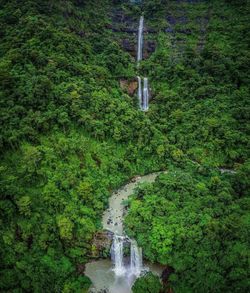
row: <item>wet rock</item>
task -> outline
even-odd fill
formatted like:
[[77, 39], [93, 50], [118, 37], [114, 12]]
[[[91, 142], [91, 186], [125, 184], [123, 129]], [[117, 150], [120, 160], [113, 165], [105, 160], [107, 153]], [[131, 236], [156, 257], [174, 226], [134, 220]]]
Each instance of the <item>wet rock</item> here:
[[92, 244], [92, 257], [97, 258], [102, 256], [104, 251], [106, 250], [106, 251], [110, 249], [112, 242], [113, 237], [113, 233], [110, 231], [102, 231], [95, 233]]
[[109, 293], [109, 290], [105, 288], [100, 290], [99, 289], [98, 293]]
[[109, 218], [107, 222], [108, 226], [109, 225], [113, 223], [112, 219]]

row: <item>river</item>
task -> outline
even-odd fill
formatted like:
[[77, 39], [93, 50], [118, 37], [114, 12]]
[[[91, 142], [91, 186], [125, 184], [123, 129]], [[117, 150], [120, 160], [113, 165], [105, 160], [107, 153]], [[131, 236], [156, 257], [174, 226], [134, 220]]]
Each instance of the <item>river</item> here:
[[[89, 292], [100, 292], [104, 290], [111, 293], [130, 293], [133, 284], [137, 277], [144, 272], [149, 270], [158, 275], [161, 275], [164, 267], [158, 264], [143, 263], [141, 249], [137, 244], [135, 240], [131, 239], [124, 234], [123, 227], [123, 222], [125, 210], [123, 203], [134, 191], [139, 184], [147, 182], [150, 183], [154, 182], [157, 176], [161, 173], [159, 172], [158, 172], [143, 176], [138, 176], [133, 179], [127, 184], [118, 190], [113, 192], [109, 200], [109, 208], [104, 213], [102, 221], [103, 227], [106, 230], [113, 232], [113, 243], [111, 251], [112, 256], [112, 260], [105, 259], [89, 262], [86, 266], [85, 274], [91, 279], [93, 286]], [[123, 255], [123, 245], [130, 245], [130, 258]]]

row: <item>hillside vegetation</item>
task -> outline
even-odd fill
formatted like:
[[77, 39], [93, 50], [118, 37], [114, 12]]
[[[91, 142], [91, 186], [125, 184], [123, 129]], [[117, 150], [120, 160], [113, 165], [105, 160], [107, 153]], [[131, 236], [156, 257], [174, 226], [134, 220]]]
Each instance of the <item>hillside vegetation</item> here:
[[[102, 229], [100, 220], [112, 191], [135, 175], [168, 169], [168, 174], [161, 175], [154, 184], [141, 186], [129, 202], [130, 209], [126, 221], [128, 233], [136, 238], [147, 259], [169, 266], [172, 273], [164, 285], [166, 290], [177, 292], [249, 292], [249, 248], [249, 123], [249, 11], [249, 1], [137, 1], [134, 5], [126, 1], [95, 1], [1, 0], [0, 5], [0, 99], [1, 114], [0, 151], [1, 156], [0, 177], [0, 292], [87, 292], [91, 282], [84, 274], [84, 264], [93, 257], [92, 240], [96, 232]], [[144, 12], [146, 26], [154, 32], [145, 34], [145, 40], [152, 38], [156, 43], [156, 50], [137, 68], [134, 58], [120, 46], [121, 33], [111, 30], [113, 15], [119, 10], [136, 20]], [[130, 95], [120, 87], [120, 80], [131, 80], [139, 74], [148, 76], [151, 89], [150, 110], [142, 113], [138, 108], [136, 94]], [[148, 286], [153, 287], [154, 277], [149, 276], [135, 286], [136, 293]], [[219, 168], [231, 168], [235, 173], [220, 173]]]

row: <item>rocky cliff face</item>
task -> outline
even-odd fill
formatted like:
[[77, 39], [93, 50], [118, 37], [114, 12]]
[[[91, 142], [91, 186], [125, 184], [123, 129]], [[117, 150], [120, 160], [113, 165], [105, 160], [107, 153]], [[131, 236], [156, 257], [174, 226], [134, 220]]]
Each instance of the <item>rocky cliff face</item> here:
[[122, 79], [120, 81], [120, 85], [122, 89], [130, 95], [134, 95], [138, 87], [138, 83], [137, 79], [128, 80]]
[[[131, 54], [132, 57], [136, 58], [137, 46], [137, 36], [139, 20], [139, 16], [135, 16], [127, 15], [126, 11], [122, 9], [117, 8], [112, 10], [111, 16], [112, 22], [108, 28], [114, 32], [114, 37], [122, 47], [126, 51]], [[156, 42], [152, 36], [158, 31], [150, 27], [145, 27], [144, 32], [146, 36], [144, 44], [144, 51], [143, 53], [146, 58], [155, 51], [156, 46]]]
[[107, 256], [110, 252], [111, 244], [112, 246], [113, 233], [109, 231], [100, 231], [95, 234], [94, 237], [92, 244], [92, 257], [95, 258], [107, 257]]

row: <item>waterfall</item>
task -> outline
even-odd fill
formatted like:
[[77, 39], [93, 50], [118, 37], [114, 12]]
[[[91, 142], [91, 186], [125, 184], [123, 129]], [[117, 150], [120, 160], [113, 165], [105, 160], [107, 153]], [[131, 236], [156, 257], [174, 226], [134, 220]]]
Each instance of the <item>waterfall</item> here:
[[138, 277], [139, 276], [141, 272], [143, 267], [142, 262], [142, 249], [138, 247], [137, 243], [135, 240], [131, 240], [130, 258], [130, 273]]
[[[138, 94], [139, 106], [142, 111], [147, 111], [149, 107], [149, 93], [148, 82], [148, 78], [145, 77], [143, 81], [143, 92], [141, 83], [142, 85], [141, 77], [137, 76], [138, 86]], [[139, 68], [139, 63], [141, 59], [142, 61], [143, 55], [143, 38], [144, 22], [144, 18], [142, 15], [140, 18], [138, 33], [138, 37], [137, 56], [137, 65]]]
[[141, 81], [141, 77], [137, 76], [138, 86], [138, 97], [139, 105], [140, 109], [142, 109], [143, 101], [142, 90]]
[[[113, 241], [111, 249], [111, 257], [114, 265], [114, 269], [115, 275], [119, 277], [124, 275], [131, 276], [139, 277], [143, 268], [142, 255], [142, 249], [138, 247], [136, 240], [130, 239], [125, 236], [120, 236], [114, 233], [113, 237]], [[130, 242], [130, 264], [127, 266], [125, 266], [124, 261], [124, 243], [125, 241]]]
[[116, 234], [114, 234], [113, 241], [111, 249], [111, 254], [112, 260], [115, 266], [114, 269], [115, 275], [119, 276], [123, 275], [126, 271], [124, 264], [123, 257], [123, 244], [124, 238], [123, 236], [119, 236]]
[[[138, 247], [137, 242], [134, 240], [129, 239], [125, 236], [120, 236], [114, 231], [112, 247], [111, 248], [111, 255], [114, 266], [115, 275], [120, 277], [125, 275], [138, 277], [141, 272], [143, 267], [142, 260], [142, 249]], [[148, 82], [148, 78], [144, 77], [143, 82], [143, 92], [142, 89], [142, 81], [140, 76], [137, 76], [138, 86], [138, 94], [139, 106], [141, 110], [146, 111], [148, 110], [149, 95]], [[142, 15], [140, 18], [138, 33], [137, 59], [138, 67], [140, 61], [143, 57], [143, 34], [144, 18]], [[124, 264], [124, 253], [123, 249], [125, 240], [130, 242], [130, 266], [126, 267]]]
[[148, 85], [148, 78], [144, 78], [143, 91], [143, 101], [142, 110], [147, 111], [148, 109], [149, 94]]
[[143, 81], [143, 92], [142, 89], [142, 84], [141, 77], [137, 76], [138, 86], [138, 96], [139, 106], [142, 111], [147, 111], [149, 107], [149, 93], [148, 82], [148, 78], [144, 78]]
[[138, 33], [138, 38], [137, 55], [137, 62], [139, 63], [140, 60], [142, 60], [143, 54], [143, 32], [144, 18], [142, 15], [140, 18]]

